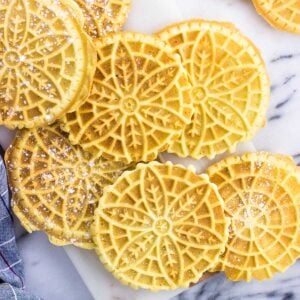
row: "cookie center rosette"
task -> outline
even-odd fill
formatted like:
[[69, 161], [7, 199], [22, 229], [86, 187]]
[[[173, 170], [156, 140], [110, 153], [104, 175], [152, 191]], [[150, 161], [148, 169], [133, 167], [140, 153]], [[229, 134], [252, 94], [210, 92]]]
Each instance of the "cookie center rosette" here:
[[214, 270], [224, 271], [227, 277], [232, 280], [244, 280], [249, 281], [253, 279], [263, 280], [273, 277], [275, 273], [282, 272], [296, 261], [300, 254], [300, 215], [299, 210], [300, 196], [300, 174], [299, 169], [290, 157], [261, 152], [237, 156], [232, 156], [208, 168], [208, 173], [212, 182], [216, 184], [225, 204], [225, 213], [230, 218], [229, 237], [224, 254], [220, 257], [220, 262]]
[[97, 252], [101, 260], [109, 271], [122, 282], [136, 288], [144, 288], [152, 290], [167, 290], [182, 287], [187, 287], [201, 278], [203, 273], [215, 265], [224, 248], [227, 238], [227, 223], [224, 212], [223, 203], [215, 187], [209, 180], [206, 175], [196, 175], [192, 170], [169, 163], [163, 164], [154, 162], [147, 164], [139, 164], [135, 170], [126, 172], [111, 186], [107, 187], [95, 213], [95, 221], [93, 227], [93, 234]]
[[195, 110], [192, 118], [192, 122], [186, 125], [180, 137], [170, 144], [167, 151], [176, 154], [181, 157], [189, 156], [195, 159], [206, 157], [210, 159], [226, 151], [233, 152], [237, 144], [251, 139], [261, 127], [265, 126], [265, 115], [270, 95], [270, 85], [265, 66], [259, 51], [247, 37], [231, 24], [212, 21], [198, 20], [192, 20], [173, 25], [160, 31], [157, 35], [171, 46], [174, 52], [180, 55], [182, 63], [188, 74], [189, 81], [191, 85], [190, 93]]
[[[0, 123], [10, 128], [19, 128], [16, 138], [6, 154], [6, 161], [12, 194], [14, 212], [28, 231], [44, 231], [52, 243], [62, 246], [71, 244], [86, 249], [94, 249], [106, 268], [121, 282], [135, 288], [142, 288], [154, 291], [186, 288], [204, 278], [204, 273], [223, 271], [230, 280], [267, 279], [291, 265], [300, 255], [300, 179], [299, 170], [291, 159], [284, 156], [267, 153], [255, 153], [229, 157], [209, 167], [206, 174], [198, 175], [193, 168], [154, 161], [160, 152], [166, 151], [185, 157], [212, 159], [219, 154], [234, 151], [238, 143], [250, 140], [265, 123], [265, 116], [270, 94], [270, 85], [265, 65], [260, 53], [253, 43], [231, 24], [211, 21], [193, 20], [172, 25], [153, 35], [118, 31], [125, 21], [131, 1], [107, 0], [57, 0], [3, 0], [0, 5], [3, 23], [0, 27]], [[276, 1], [278, 10], [287, 11], [280, 1]], [[295, 12], [289, 20], [297, 18]]]
[[92, 90], [88, 99], [74, 112], [66, 115], [63, 121], [63, 127], [69, 134], [70, 141], [75, 144], [79, 144], [87, 151], [96, 156], [101, 154], [108, 159], [126, 162], [150, 161], [156, 158], [159, 151], [165, 148], [170, 142], [191, 119], [193, 109], [189, 93], [189, 85], [186, 74], [180, 63], [179, 57], [171, 53], [171, 49], [166, 44], [154, 37], [146, 35], [133, 33], [118, 33], [103, 38], [96, 42], [98, 54], [98, 62]]
[[2, 14], [2, 24], [0, 31], [0, 124], [12, 129], [16, 128], [44, 126], [60, 118], [63, 114], [88, 96], [95, 67], [96, 54], [94, 48], [86, 34], [82, 32], [80, 21], [73, 16], [74, 8], [68, 5], [69, 1], [53, 1], [43, 0], [39, 1], [27, 0], [13, 0], [11, 1], [2, 1], [0, 7]]
[[127, 166], [121, 163], [108, 161], [102, 158], [94, 159], [90, 154], [86, 153], [78, 146], [71, 145], [65, 133], [60, 130], [59, 126], [55, 125], [50, 127], [27, 130], [23, 130], [18, 133], [13, 144], [6, 153], [6, 161], [8, 168], [9, 181], [12, 188], [13, 210], [23, 225], [29, 232], [41, 230], [47, 234], [51, 242], [57, 245], [73, 244], [83, 248], [90, 249], [94, 247], [90, 231], [91, 225], [93, 221], [94, 211], [98, 204], [98, 199], [102, 195], [104, 186], [108, 185], [115, 181]]

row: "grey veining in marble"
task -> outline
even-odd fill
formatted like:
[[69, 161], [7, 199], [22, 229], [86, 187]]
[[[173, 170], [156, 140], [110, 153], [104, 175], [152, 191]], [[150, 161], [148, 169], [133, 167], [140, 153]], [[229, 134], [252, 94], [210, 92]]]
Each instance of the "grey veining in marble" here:
[[276, 275], [271, 281], [257, 282], [259, 281], [253, 281], [249, 283], [237, 282], [230, 282], [225, 278], [223, 274], [218, 274], [204, 282], [199, 284], [188, 291], [171, 300], [240, 300], [296, 300], [300, 299], [300, 260], [297, 263], [288, 269], [285, 273]]
[[[226, 20], [231, 21], [247, 35], [251, 38], [262, 52], [269, 72], [272, 90], [270, 105], [267, 116], [268, 120], [267, 126], [258, 133], [254, 140], [254, 144], [258, 150], [266, 150], [284, 153], [294, 156], [295, 161], [300, 165], [300, 35], [295, 35], [276, 30], [269, 26], [255, 11], [250, 0], [175, 0], [186, 18], [199, 17], [210, 19]], [[272, 280], [261, 282], [254, 281], [250, 283], [228, 281], [223, 274], [219, 274], [208, 280], [195, 286], [188, 291], [173, 299], [174, 300], [267, 300], [300, 300], [300, 260], [285, 272], [276, 276]]]

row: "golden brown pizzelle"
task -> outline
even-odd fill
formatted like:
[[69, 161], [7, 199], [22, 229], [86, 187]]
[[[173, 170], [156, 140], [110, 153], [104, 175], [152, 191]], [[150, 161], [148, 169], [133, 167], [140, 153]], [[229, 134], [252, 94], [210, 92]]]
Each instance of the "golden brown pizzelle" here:
[[92, 89], [90, 96], [75, 112], [66, 115], [63, 121], [63, 129], [69, 132], [69, 137], [72, 143], [81, 145], [85, 150], [91, 152], [94, 156], [102, 155], [108, 159], [125, 162], [125, 163], [154, 160], [157, 156], [158, 152], [163, 150], [191, 119], [193, 108], [189, 92], [190, 88], [186, 73], [182, 67], [179, 57], [171, 53], [171, 48], [157, 38], [149, 35], [125, 32], [109, 35], [97, 41], [96, 46], [98, 53], [98, 62]]
[[196, 175], [192, 169], [187, 169], [181, 166], [173, 165], [169, 162], [165, 164], [152, 162], [147, 164], [139, 164], [135, 170], [124, 172], [114, 184], [106, 188], [103, 196], [99, 202], [99, 206], [95, 212], [95, 219], [92, 229], [97, 253], [107, 269], [118, 279], [123, 283], [135, 288], [145, 288], [153, 291], [174, 289], [180, 287], [187, 287], [192, 283], [198, 282], [202, 277], [203, 273], [216, 264], [220, 255], [224, 251], [224, 247], [227, 240], [227, 231], [228, 223], [225, 217], [223, 203], [215, 186], [211, 183], [206, 175]]
[[114, 182], [119, 175], [128, 167], [121, 163], [110, 162], [102, 158], [95, 159], [85, 152], [78, 146], [71, 145], [65, 133], [61, 131], [57, 124], [49, 127], [28, 130], [26, 129], [18, 132], [13, 144], [6, 153], [6, 160], [13, 201], [12, 208], [26, 230], [30, 232], [40, 230], [44, 231], [48, 236], [50, 241], [57, 245], [73, 244], [80, 247], [90, 249], [95, 247], [89, 230], [93, 219], [94, 211], [102, 194], [104, 187]]
[[0, 71], [0, 124], [12, 128], [34, 127], [46, 125], [53, 122], [60, 117], [73, 106], [75, 102], [82, 102], [88, 95], [95, 69], [96, 57], [95, 50], [86, 34], [82, 32], [81, 24], [74, 18], [73, 14], [64, 1], [37, 0], [5, 0], [0, 4], [0, 8], [4, 15], [4, 23], [1, 30], [0, 41], [1, 58]]
[[271, 278], [278, 272], [283, 272], [300, 257], [300, 169], [295, 164], [292, 158], [282, 155], [263, 152], [245, 154], [241, 156], [232, 156], [215, 164], [208, 168], [208, 174], [212, 182], [216, 184], [225, 204], [225, 213], [232, 220], [229, 229], [229, 237], [224, 254], [222, 255], [219, 264], [212, 270], [219, 271], [224, 271], [228, 278], [235, 281], [240, 280], [249, 281], [253, 279], [262, 280]]
[[232, 152], [238, 143], [251, 139], [266, 122], [266, 110], [269, 104], [270, 90], [269, 80], [264, 62], [259, 51], [249, 39], [230, 23], [200, 20], [195, 19], [172, 25], [157, 33], [158, 37], [165, 41], [173, 48], [173, 52], [180, 55], [184, 66], [187, 71], [191, 85], [190, 91], [195, 110], [191, 123], [186, 126], [180, 138], [171, 143], [167, 151], [183, 157], [191, 156], [196, 159], [203, 157], [213, 158], [218, 154], [228, 151]]
[[294, 33], [300, 34], [300, 1], [296, 0], [252, 0], [258, 13], [270, 24], [274, 27], [278, 29]]

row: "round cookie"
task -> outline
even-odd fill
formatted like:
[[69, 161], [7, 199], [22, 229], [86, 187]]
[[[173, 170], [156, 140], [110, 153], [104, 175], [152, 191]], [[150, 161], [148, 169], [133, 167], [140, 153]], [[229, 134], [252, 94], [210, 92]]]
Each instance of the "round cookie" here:
[[190, 156], [195, 159], [203, 157], [213, 158], [218, 154], [228, 151], [233, 152], [237, 143], [249, 140], [256, 134], [259, 129], [265, 125], [265, 116], [269, 101], [270, 93], [270, 85], [264, 62], [257, 48], [237, 29], [232, 24], [200, 20], [191, 20], [168, 27], [156, 34], [171, 46], [174, 52], [180, 55], [184, 66], [187, 71], [191, 85], [190, 91], [195, 110], [191, 123], [187, 125], [180, 138], [175, 140], [168, 148], [168, 152], [174, 153], [182, 157]]
[[261, 152], [229, 157], [208, 168], [208, 174], [212, 182], [216, 184], [225, 204], [225, 213], [232, 220], [229, 229], [229, 237], [225, 251], [214, 271], [224, 271], [228, 278], [235, 281], [242, 280], [249, 281], [253, 279], [264, 280], [272, 277], [278, 272], [282, 272], [296, 261], [300, 256], [300, 171], [291, 158], [285, 156]]
[[12, 209], [28, 232], [40, 230], [45, 231], [51, 242], [57, 245], [73, 244], [80, 247], [90, 249], [94, 247], [90, 232], [90, 227], [93, 219], [94, 211], [102, 194], [103, 187], [114, 182], [118, 176], [122, 173], [126, 166], [122, 163], [110, 162], [102, 158], [94, 159], [78, 146], [72, 146], [68, 140], [65, 133], [61, 132], [58, 126], [19, 131], [13, 144], [8, 150], [6, 157], [10, 186], [11, 186], [13, 203]]
[[270, 24], [274, 27], [278, 29], [294, 33], [300, 34], [300, 1], [298, 0], [252, 0], [255, 7], [258, 13]]
[[186, 74], [177, 55], [171, 53], [172, 49], [157, 38], [147, 35], [129, 32], [112, 34], [95, 42], [98, 53], [98, 63], [91, 93], [88, 99], [74, 112], [66, 115], [63, 121], [63, 128], [69, 133], [69, 137], [72, 143], [81, 145], [85, 150], [91, 152], [94, 156], [102, 155], [108, 159], [127, 163], [152, 160], [156, 158], [159, 151], [163, 150], [190, 120], [193, 112], [193, 107], [189, 93], [190, 87]]
[[193, 170], [169, 163], [163, 164], [152, 162], [148, 164], [139, 164], [136, 170], [126, 172], [111, 186], [106, 188], [95, 212], [95, 219], [92, 229], [97, 252], [101, 261], [112, 274], [123, 283], [135, 288], [145, 288], [153, 291], [174, 289], [180, 287], [187, 287], [192, 283], [198, 282], [204, 272], [215, 265], [224, 249], [227, 238], [227, 231], [228, 223], [225, 217], [223, 203], [215, 186], [210, 183], [206, 175], [196, 175]]
[[66, 1], [34, 0], [3, 0], [0, 5], [3, 21], [0, 32], [0, 124], [12, 128], [17, 128], [43, 126], [54, 121], [59, 118], [77, 102], [84, 100], [88, 95], [94, 73], [96, 61], [96, 53], [87, 35], [82, 32], [81, 25], [73, 15], [74, 6], [69, 9]]

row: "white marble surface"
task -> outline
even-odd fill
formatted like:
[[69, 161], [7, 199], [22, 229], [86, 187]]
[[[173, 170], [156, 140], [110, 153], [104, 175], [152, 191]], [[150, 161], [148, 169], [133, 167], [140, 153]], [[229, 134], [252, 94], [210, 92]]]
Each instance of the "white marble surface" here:
[[[268, 113], [269, 122], [266, 128], [260, 131], [254, 142], [256, 149], [287, 153], [294, 156], [296, 160], [300, 163], [300, 49], [300, 36], [278, 31], [272, 28], [256, 14], [250, 0], [173, 0], [178, 6], [180, 12], [185, 19], [192, 18], [199, 18], [215, 19], [234, 22], [241, 30], [253, 40], [261, 51], [267, 63], [272, 85], [272, 94], [271, 103]], [[90, 300], [92, 297], [64, 252], [62, 248], [51, 246], [43, 234], [37, 233], [32, 235], [24, 235], [19, 238], [19, 246], [25, 263], [27, 288], [36, 294], [50, 300]], [[272, 280], [266, 282], [238, 283], [229, 282], [220, 274], [192, 288], [188, 291], [178, 296], [176, 300], [196, 300], [208, 299], [219, 300], [240, 299], [244, 300], [256, 299], [260, 300], [269, 299], [300, 299], [300, 261], [283, 274], [278, 275]], [[156, 22], [158, 28], [160, 24], [158, 20], [143, 17], [142, 10], [138, 20], [132, 21], [127, 24], [129, 29], [136, 22], [145, 22], [145, 31], [150, 32], [150, 27], [146, 28], [149, 22]], [[122, 296], [104, 300], [125, 300]], [[0, 128], [0, 141], [4, 140], [4, 133]], [[160, 0], [163, 6], [166, 0]], [[173, 21], [172, 16], [169, 21]]]
[[92, 298], [88, 290], [82, 281], [79, 275], [63, 249], [50, 244], [45, 234], [36, 231], [35, 233], [21, 237], [18, 241], [18, 245], [25, 264], [26, 286], [27, 290], [36, 295], [41, 297], [46, 300], [91, 300]]

